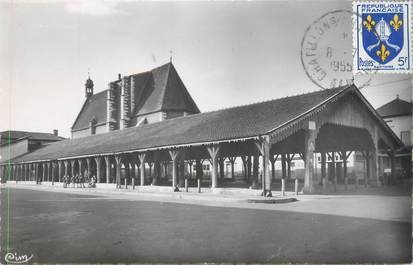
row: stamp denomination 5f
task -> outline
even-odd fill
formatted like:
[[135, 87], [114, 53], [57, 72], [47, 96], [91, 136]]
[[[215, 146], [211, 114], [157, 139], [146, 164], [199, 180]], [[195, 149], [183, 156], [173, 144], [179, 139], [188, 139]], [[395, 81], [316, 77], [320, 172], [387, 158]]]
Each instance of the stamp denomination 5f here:
[[353, 68], [355, 73], [365, 72], [388, 73], [412, 73], [411, 48], [411, 2], [389, 1], [376, 1], [366, 2], [353, 2], [353, 43], [357, 52], [356, 56], [354, 56], [354, 66]]

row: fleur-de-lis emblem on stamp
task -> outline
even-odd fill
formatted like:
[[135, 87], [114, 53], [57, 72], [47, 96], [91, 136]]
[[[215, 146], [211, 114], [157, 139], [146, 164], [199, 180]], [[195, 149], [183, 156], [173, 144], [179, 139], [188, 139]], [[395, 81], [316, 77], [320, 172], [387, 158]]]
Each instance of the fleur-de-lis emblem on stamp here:
[[393, 18], [394, 19], [390, 21], [390, 25], [393, 26], [394, 30], [397, 31], [399, 30], [400, 26], [402, 26], [403, 22], [402, 24], [403, 21], [398, 19], [400, 18], [399, 17], [396, 13]]
[[363, 21], [363, 25], [367, 28], [368, 31], [371, 31], [376, 23], [369, 14], [366, 19], [366, 20]]
[[391, 53], [387, 50], [385, 45], [383, 44], [382, 43], [380, 50], [377, 50], [376, 55], [379, 56], [383, 63], [385, 61], [390, 54]]

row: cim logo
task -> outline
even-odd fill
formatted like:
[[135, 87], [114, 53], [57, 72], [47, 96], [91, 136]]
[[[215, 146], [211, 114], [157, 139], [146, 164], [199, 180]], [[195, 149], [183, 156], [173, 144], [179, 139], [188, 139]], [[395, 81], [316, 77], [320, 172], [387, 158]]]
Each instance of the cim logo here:
[[27, 254], [19, 255], [16, 253], [12, 253], [10, 252], [5, 255], [5, 261], [8, 263], [15, 264], [19, 264], [26, 263], [32, 259], [33, 258], [33, 254], [32, 253], [29, 257]]

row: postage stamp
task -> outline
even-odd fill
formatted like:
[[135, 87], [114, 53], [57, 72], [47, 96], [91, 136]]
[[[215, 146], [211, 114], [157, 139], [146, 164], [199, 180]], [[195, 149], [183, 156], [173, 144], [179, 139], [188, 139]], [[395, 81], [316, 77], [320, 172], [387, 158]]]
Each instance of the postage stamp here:
[[411, 38], [411, 1], [367, 1], [359, 2], [357, 1], [353, 3], [353, 45], [357, 52], [356, 56], [354, 56], [354, 65], [353, 69], [355, 74], [360, 73], [372, 72], [379, 73], [412, 73], [412, 69], [411, 53], [412, 49]]

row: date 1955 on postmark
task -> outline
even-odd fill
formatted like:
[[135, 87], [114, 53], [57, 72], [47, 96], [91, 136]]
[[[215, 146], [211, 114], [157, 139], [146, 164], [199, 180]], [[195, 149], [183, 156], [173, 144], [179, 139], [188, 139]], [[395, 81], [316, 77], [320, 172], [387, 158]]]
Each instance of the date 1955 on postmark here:
[[354, 64], [353, 71], [356, 73], [366, 72], [385, 73], [412, 73], [411, 48], [411, 1], [357, 1], [353, 3], [353, 44], [357, 52], [356, 56], [354, 56]]

